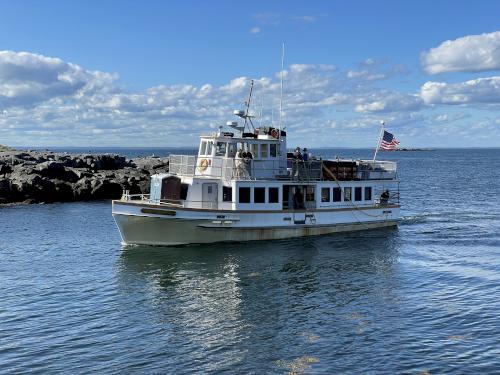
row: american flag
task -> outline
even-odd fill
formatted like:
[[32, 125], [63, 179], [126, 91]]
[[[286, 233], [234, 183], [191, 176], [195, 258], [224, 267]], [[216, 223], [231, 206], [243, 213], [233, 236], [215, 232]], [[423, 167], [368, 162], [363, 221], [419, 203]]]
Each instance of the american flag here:
[[394, 135], [384, 130], [384, 132], [382, 140], [380, 145], [380, 149], [385, 150], [395, 150], [400, 142], [394, 137]]

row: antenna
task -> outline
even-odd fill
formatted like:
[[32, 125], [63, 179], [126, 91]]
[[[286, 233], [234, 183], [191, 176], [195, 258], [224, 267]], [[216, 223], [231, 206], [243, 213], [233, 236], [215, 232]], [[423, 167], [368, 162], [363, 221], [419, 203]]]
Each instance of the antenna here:
[[261, 95], [261, 101], [260, 114], [259, 123], [259, 127], [262, 127], [263, 113], [263, 95]]
[[282, 118], [283, 98], [283, 77], [284, 63], [285, 45], [283, 42], [282, 47], [282, 53], [280, 79], [280, 105], [279, 124], [279, 133], [281, 136], [282, 122]]
[[250, 130], [250, 126], [255, 132], [255, 128], [252, 121], [252, 117], [255, 117], [250, 115], [249, 114], [249, 110], [251, 102], [252, 95], [254, 83], [254, 80], [251, 80], [250, 92], [249, 95], [248, 99], [245, 103], [246, 109], [245, 111], [241, 110], [235, 110], [233, 113], [237, 116], [244, 119], [245, 120], [244, 125], [244, 130], [249, 122], [250, 123], [249, 128]]

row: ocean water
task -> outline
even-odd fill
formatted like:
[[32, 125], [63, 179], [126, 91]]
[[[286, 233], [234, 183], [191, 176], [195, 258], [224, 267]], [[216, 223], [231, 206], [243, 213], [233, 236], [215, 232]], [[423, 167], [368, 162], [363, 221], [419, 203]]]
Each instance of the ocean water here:
[[[90, 374], [142, 373], [165, 374], [204, 373], [253, 374], [499, 374], [500, 363], [500, 149], [380, 153], [380, 158], [399, 160], [403, 220], [398, 228], [279, 241], [203, 245], [173, 248], [149, 247], [122, 248], [111, 214], [110, 201], [2, 207], [0, 213], [0, 374]], [[370, 157], [370, 150], [316, 150], [324, 156], [336, 154], [357, 157]]]

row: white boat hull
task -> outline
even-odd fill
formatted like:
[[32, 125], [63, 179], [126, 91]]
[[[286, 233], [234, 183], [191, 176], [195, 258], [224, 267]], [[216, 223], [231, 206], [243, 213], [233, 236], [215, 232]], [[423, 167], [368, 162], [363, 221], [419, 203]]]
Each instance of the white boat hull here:
[[[363, 209], [347, 209], [324, 212], [317, 210], [306, 213], [285, 211], [267, 213], [263, 211], [258, 213], [203, 210], [191, 210], [153, 205], [113, 201], [113, 214], [124, 244], [162, 245], [167, 246], [230, 241], [248, 241], [281, 239], [378, 228], [396, 226], [399, 220], [399, 206], [381, 207], [371, 207]], [[284, 219], [307, 215], [305, 222]]]

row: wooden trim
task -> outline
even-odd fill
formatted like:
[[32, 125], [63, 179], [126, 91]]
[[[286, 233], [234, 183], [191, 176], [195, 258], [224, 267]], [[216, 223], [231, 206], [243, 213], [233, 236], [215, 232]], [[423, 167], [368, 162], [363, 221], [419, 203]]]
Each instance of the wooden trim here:
[[293, 210], [217, 210], [193, 208], [177, 207], [170, 207], [154, 205], [152, 204], [136, 203], [132, 201], [128, 202], [117, 200], [112, 200], [113, 204], [135, 206], [157, 209], [159, 211], [165, 210], [186, 211], [200, 212], [217, 213], [249, 214], [258, 213], [301, 213], [314, 212], [318, 213], [322, 212], [349, 211], [371, 210], [378, 209], [387, 209], [400, 208], [400, 205], [373, 206], [351, 207], [344, 207], [327, 209], [323, 209]]
[[397, 226], [401, 219], [393, 219], [391, 220], [382, 220], [362, 222], [343, 223], [329, 224], [314, 225], [308, 224], [297, 224], [285, 226], [269, 226], [265, 227], [247, 226], [226, 226], [222, 225], [200, 224], [196, 226], [204, 229], [214, 229], [225, 230], [230, 229], [239, 230], [271, 230], [288, 229], [311, 228], [320, 228], [339, 227], [356, 225], [357, 226], [364, 226], [372, 224], [388, 223], [386, 224], [391, 225]]

